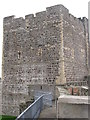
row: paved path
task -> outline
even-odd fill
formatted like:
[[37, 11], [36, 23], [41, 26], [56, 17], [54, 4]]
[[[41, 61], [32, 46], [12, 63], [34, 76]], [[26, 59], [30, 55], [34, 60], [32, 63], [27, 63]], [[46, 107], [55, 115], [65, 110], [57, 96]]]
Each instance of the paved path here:
[[[45, 107], [40, 114], [40, 117], [39, 118], [55, 118], [56, 120], [56, 108], [54, 104], [52, 107]], [[53, 120], [54, 120], [55, 119], [53, 119]]]

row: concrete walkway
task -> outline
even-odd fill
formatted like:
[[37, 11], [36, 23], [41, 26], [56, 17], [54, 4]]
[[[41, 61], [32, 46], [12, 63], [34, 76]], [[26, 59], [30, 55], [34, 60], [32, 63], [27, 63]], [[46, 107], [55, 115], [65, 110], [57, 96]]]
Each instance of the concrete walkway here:
[[[40, 114], [40, 117], [39, 118], [55, 118], [56, 120], [56, 110], [55, 103], [52, 107], [48, 107], [48, 106], [44, 108]], [[40, 119], [38, 119], [38, 120], [39, 120]], [[53, 120], [54, 120], [55, 119], [53, 119]]]

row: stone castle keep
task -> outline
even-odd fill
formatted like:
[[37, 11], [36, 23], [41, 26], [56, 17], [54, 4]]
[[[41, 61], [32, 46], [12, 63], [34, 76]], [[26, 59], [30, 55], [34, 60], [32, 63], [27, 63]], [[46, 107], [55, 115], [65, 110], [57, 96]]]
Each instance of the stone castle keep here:
[[14, 116], [19, 114], [19, 107], [20, 103], [25, 101], [25, 100], [28, 95], [28, 85], [39, 85], [41, 90], [43, 89], [43, 85], [48, 85], [50, 89], [50, 86], [72, 84], [78, 85], [85, 84], [84, 79], [84, 77], [88, 75], [89, 70], [88, 65], [89, 53], [88, 55], [89, 47], [88, 22], [88, 18], [77, 18], [70, 14], [68, 9], [66, 8], [62, 5], [57, 5], [50, 7], [46, 8], [46, 11], [40, 12], [35, 15], [31, 14], [25, 16], [25, 19], [21, 17], [22, 18], [14, 18], [14, 16], [5, 17], [3, 21], [3, 50], [2, 77], [2, 82], [3, 80], [2, 89], [2, 95], [3, 93], [2, 100], [2, 114], [13, 115], [15, 115]]

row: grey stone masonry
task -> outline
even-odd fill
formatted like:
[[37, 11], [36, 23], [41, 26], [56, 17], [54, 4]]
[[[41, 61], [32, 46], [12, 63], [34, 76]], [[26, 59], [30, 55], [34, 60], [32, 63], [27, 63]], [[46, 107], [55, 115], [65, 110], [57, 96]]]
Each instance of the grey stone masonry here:
[[88, 75], [88, 67], [89, 57], [88, 51], [89, 47], [88, 34], [88, 19], [86, 18], [77, 18], [70, 14], [68, 9], [66, 8], [62, 5], [55, 5], [57, 6], [47, 7], [46, 10], [38, 13], [36, 13], [35, 17], [33, 14], [27, 15], [26, 14], [25, 19], [21, 17], [20, 18], [16, 18], [13, 16], [5, 17], [3, 20], [3, 45], [2, 70], [3, 90], [2, 88], [3, 99], [2, 97], [3, 105], [2, 110], [3, 114], [11, 115], [15, 115], [14, 116], [19, 114], [19, 107], [20, 103], [24, 102], [26, 98], [28, 95], [28, 85], [36, 85], [38, 84], [43, 85], [43, 84], [56, 86], [54, 85], [58, 85], [65, 84], [72, 82], [77, 82], [83, 81], [84, 77]]
[[88, 118], [88, 113], [89, 113], [88, 109], [89, 111], [88, 107], [89, 105], [88, 100], [88, 96], [74, 96], [68, 95], [70, 96], [64, 95], [62, 97], [61, 95], [58, 99], [57, 106], [57, 118], [73, 118], [71, 119], [75, 118], [75, 119], [79, 118], [77, 119], [82, 118], [83, 119], [84, 118]]

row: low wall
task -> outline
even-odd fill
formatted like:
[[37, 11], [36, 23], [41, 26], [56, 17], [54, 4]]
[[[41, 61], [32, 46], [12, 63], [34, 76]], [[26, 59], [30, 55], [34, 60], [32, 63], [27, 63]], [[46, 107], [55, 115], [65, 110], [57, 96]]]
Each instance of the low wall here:
[[88, 103], [89, 105], [88, 100], [88, 96], [76, 96], [66, 95], [62, 95], [64, 96], [60, 96], [58, 99], [57, 104], [57, 118], [88, 118]]
[[38, 91], [47, 92], [51, 92], [53, 96], [53, 99], [55, 99], [55, 87], [56, 86], [52, 85], [42, 84], [44, 85], [40, 84], [42, 85], [39, 84], [35, 85], [30, 85], [28, 86], [29, 96], [34, 96], [36, 90], [38, 93]]

